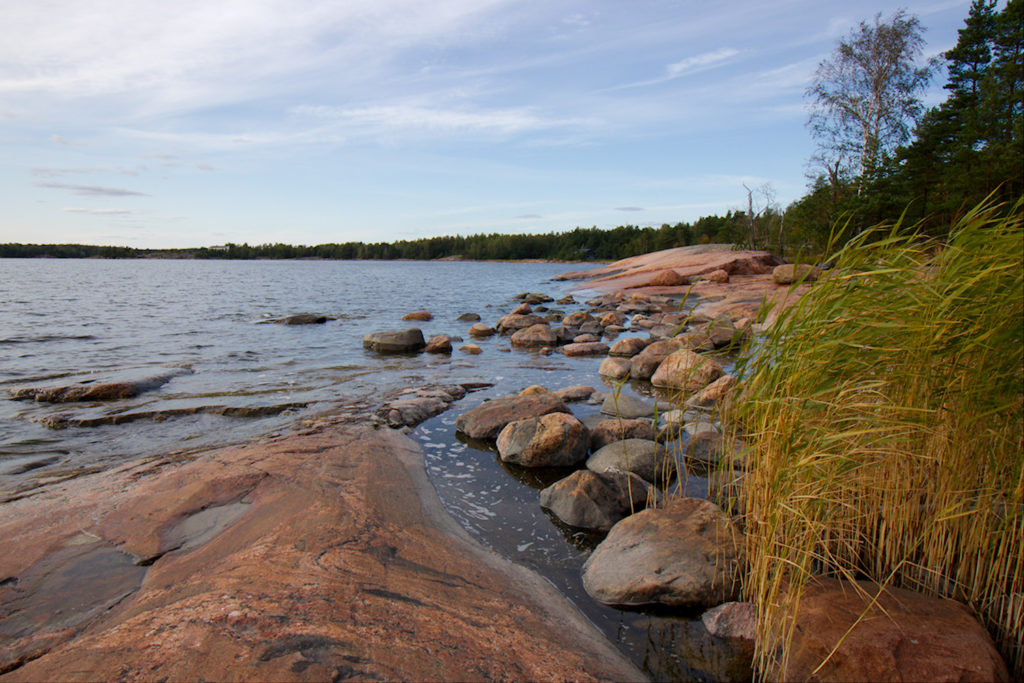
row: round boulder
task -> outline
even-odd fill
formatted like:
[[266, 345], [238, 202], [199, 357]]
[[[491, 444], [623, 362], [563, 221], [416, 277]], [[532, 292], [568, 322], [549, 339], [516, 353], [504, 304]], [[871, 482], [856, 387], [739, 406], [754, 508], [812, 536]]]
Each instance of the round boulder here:
[[668, 482], [675, 473], [675, 464], [664, 446], [652, 440], [638, 439], [626, 439], [613, 442], [599, 449], [588, 458], [586, 464], [587, 469], [600, 473], [612, 470], [633, 472], [649, 482], [655, 483], [659, 481]]
[[481, 338], [490, 337], [496, 333], [495, 329], [486, 325], [486, 324], [478, 322], [472, 325], [469, 330], [469, 334], [474, 337]]
[[572, 467], [587, 456], [588, 432], [584, 425], [569, 413], [552, 413], [545, 415], [511, 422], [502, 429], [496, 443], [501, 460], [525, 467]]
[[423, 310], [409, 313], [403, 316], [402, 315], [402, 320], [411, 321], [429, 321], [433, 319], [433, 315], [429, 311]]
[[651, 379], [652, 384], [659, 387], [682, 390], [688, 393], [699, 391], [723, 374], [722, 367], [715, 361], [688, 350], [682, 349], [667, 356], [657, 369]]
[[595, 473], [589, 470], [578, 470], [571, 475], [542, 490], [540, 496], [540, 505], [570, 526], [607, 532], [620, 520], [646, 507], [650, 485], [635, 474], [622, 472]]
[[599, 422], [591, 428], [590, 439], [590, 450], [597, 451], [611, 443], [628, 439], [640, 439], [650, 441], [656, 441], [657, 432], [650, 419], [606, 419]]
[[601, 362], [598, 372], [600, 376], [615, 379], [621, 379], [629, 375], [631, 367], [629, 360], [625, 358], [608, 357]]
[[411, 353], [421, 351], [426, 345], [421, 329], [412, 328], [401, 331], [390, 331], [371, 333], [363, 337], [363, 347], [381, 353]]
[[808, 264], [783, 264], [775, 267], [772, 272], [772, 278], [774, 283], [780, 285], [789, 285], [804, 282], [812, 282], [816, 280], [820, 277], [821, 271], [817, 268]]
[[595, 599], [606, 604], [627, 605], [663, 604], [675, 607], [707, 607], [735, 599], [739, 586], [739, 549], [742, 543], [742, 536], [728, 515], [710, 501], [696, 498], [683, 498], [670, 501], [664, 508], [645, 510], [626, 518], [614, 526], [605, 540], [596, 548], [583, 567], [584, 589]]
[[557, 336], [547, 323], [543, 324], [536, 324], [529, 327], [517, 330], [510, 339], [510, 342], [513, 346], [523, 348], [536, 348], [553, 346], [557, 344]]
[[450, 354], [452, 351], [452, 338], [446, 335], [438, 335], [428, 340], [424, 349], [425, 353], [446, 354]]
[[556, 412], [566, 413], [570, 412], [563, 401], [550, 392], [538, 393], [505, 397], [487, 401], [459, 416], [456, 420], [456, 429], [472, 438], [481, 439], [495, 439], [506, 425], [515, 421]]
[[650, 341], [639, 337], [631, 337], [617, 341], [612, 345], [609, 351], [610, 356], [630, 358], [636, 355], [645, 349]]

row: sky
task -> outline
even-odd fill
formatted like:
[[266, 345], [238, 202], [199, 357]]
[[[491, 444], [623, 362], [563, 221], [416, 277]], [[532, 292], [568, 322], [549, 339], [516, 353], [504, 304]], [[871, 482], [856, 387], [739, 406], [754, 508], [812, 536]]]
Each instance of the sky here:
[[[782, 207], [804, 194], [814, 142], [808, 133], [805, 91], [817, 66], [858, 23], [905, 8], [925, 25], [928, 56], [952, 48], [969, 10], [970, 0], [914, 0], [902, 3], [860, 0], [234, 0], [4, 0], [0, 30], [0, 243], [75, 243], [171, 248], [224, 244], [375, 242], [459, 234], [557, 232], [580, 227], [675, 223], [746, 207], [746, 187], [768, 187]], [[925, 98], [932, 105], [944, 100], [941, 73]]]

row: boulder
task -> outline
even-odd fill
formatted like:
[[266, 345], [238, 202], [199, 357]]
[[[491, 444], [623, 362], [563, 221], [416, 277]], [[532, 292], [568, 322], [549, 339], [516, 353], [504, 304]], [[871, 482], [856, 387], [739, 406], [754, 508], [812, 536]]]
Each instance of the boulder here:
[[704, 327], [703, 331], [711, 341], [715, 348], [724, 348], [741, 342], [744, 335], [743, 332], [735, 327], [731, 320], [724, 318], [720, 318], [709, 323]]
[[524, 302], [533, 305], [554, 301], [552, 297], [542, 293], [527, 293], [523, 298]]
[[569, 357], [592, 356], [598, 356], [607, 354], [609, 347], [605, 342], [585, 342], [583, 343], [571, 343], [563, 347], [564, 354]]
[[632, 379], [649, 380], [666, 357], [680, 348], [679, 343], [672, 341], [664, 340], [651, 343], [646, 348], [631, 359], [631, 370], [630, 375]]
[[579, 327], [580, 332], [585, 334], [587, 333], [599, 335], [603, 332], [602, 326], [595, 320], [583, 322]]
[[433, 319], [433, 315], [428, 311], [422, 310], [420, 311], [411, 312], [402, 316], [402, 320], [407, 321], [429, 321]]
[[477, 322], [481, 320], [481, 315], [474, 313], [464, 313], [456, 319], [459, 322]]
[[601, 338], [597, 335], [591, 334], [582, 334], [578, 335], [571, 340], [572, 343], [578, 344], [583, 343], [587, 343], [600, 342]]
[[772, 278], [775, 283], [779, 285], [789, 285], [804, 282], [812, 282], [818, 279], [822, 272], [817, 268], [808, 264], [783, 264], [775, 267], [772, 272]]
[[603, 314], [597, 321], [604, 327], [615, 325], [623, 325], [626, 321], [626, 316], [617, 311], [614, 311]]
[[667, 450], [664, 446], [652, 440], [638, 439], [627, 439], [613, 442], [599, 449], [588, 458], [586, 464], [587, 469], [597, 472], [603, 472], [614, 470], [633, 472], [647, 481], [654, 483], [670, 481], [675, 471], [675, 464]]
[[753, 645], [756, 637], [756, 604], [748, 602], [728, 602], [717, 606], [701, 614], [701, 620], [708, 632], [717, 637], [728, 640], [738, 640]]
[[567, 295], [555, 301], [558, 305], [571, 305], [577, 303], [572, 295]]
[[509, 314], [499, 319], [496, 325], [496, 329], [501, 333], [506, 334], [538, 324], [549, 324], [541, 317], [534, 314], [527, 314], [523, 315], [517, 314]]
[[683, 498], [670, 501], [664, 508], [644, 510], [624, 519], [613, 527], [604, 541], [598, 545], [583, 567], [583, 585], [588, 594], [600, 602], [617, 605], [642, 605], [655, 603], [678, 607], [701, 607], [720, 604], [734, 599], [739, 589], [739, 553], [742, 537], [729, 516], [710, 501], [696, 498]]
[[421, 329], [412, 328], [401, 331], [389, 331], [372, 333], [363, 337], [363, 347], [381, 353], [409, 353], [421, 351], [426, 345]]
[[657, 410], [664, 410], [662, 406], [650, 403], [632, 395], [620, 392], [616, 393], [609, 393], [605, 398], [601, 407], [601, 413], [614, 417], [626, 419], [647, 418], [652, 418]]
[[536, 348], [553, 346], [557, 344], [557, 336], [546, 323], [542, 324], [536, 324], [529, 327], [517, 330], [511, 337], [510, 342], [514, 347], [529, 348]]
[[528, 418], [509, 423], [499, 433], [496, 443], [501, 460], [525, 467], [569, 467], [575, 465], [586, 457], [589, 437], [588, 431], [580, 421], [569, 413], [550, 413], [539, 417]]
[[615, 379], [622, 379], [629, 375], [631, 367], [629, 360], [625, 358], [608, 357], [601, 362], [598, 372], [600, 376]]
[[573, 402], [579, 402], [588, 400], [595, 392], [595, 388], [591, 386], [581, 385], [577, 385], [557, 390], [553, 393], [566, 403]]
[[701, 281], [721, 284], [728, 283], [730, 278], [728, 271], [722, 269], [718, 269], [705, 274], [700, 277]]
[[515, 421], [557, 412], [566, 413], [570, 412], [566, 405], [555, 395], [548, 392], [504, 397], [485, 402], [461, 415], [456, 420], [456, 429], [472, 438], [481, 439], [495, 439], [506, 425]]
[[650, 441], [656, 441], [657, 432], [650, 419], [607, 419], [597, 422], [590, 430], [590, 449], [595, 452], [611, 443], [628, 439], [640, 439]]
[[651, 341], [637, 337], [632, 337], [617, 341], [616, 343], [612, 345], [609, 351], [610, 356], [630, 358], [636, 355], [645, 349]]
[[530, 304], [524, 302], [518, 306], [514, 310], [513, 308], [512, 314], [517, 315], [525, 315], [534, 312]]
[[470, 343], [472, 344], [466, 344], [459, 348], [461, 352], [471, 355], [477, 355], [482, 353], [482, 349], [478, 345]]
[[813, 580], [805, 588], [795, 615], [796, 625], [790, 646], [788, 666], [777, 678], [786, 680], [835, 680], [854, 681], [908, 680], [927, 681], [1010, 681], [1010, 676], [988, 633], [965, 606], [955, 601], [933, 597], [897, 588], [880, 589], [879, 584], [858, 580], [855, 587], [848, 582], [823, 578]]
[[665, 269], [657, 272], [646, 282], [644, 286], [655, 287], [664, 286], [668, 287], [677, 286], [681, 286], [690, 284], [689, 278], [680, 274], [676, 271], [671, 269]]
[[542, 490], [540, 496], [540, 505], [566, 524], [574, 527], [604, 531], [608, 531], [620, 520], [646, 507], [650, 485], [635, 474], [623, 472], [596, 473], [589, 470], [580, 470]]
[[73, 384], [14, 388], [9, 392], [12, 399], [55, 403], [118, 400], [132, 398], [149, 391], [157, 389], [180, 375], [187, 374], [192, 370], [177, 368], [147, 376], [136, 373], [123, 373], [113, 374], [96, 381], [92, 377]]
[[575, 312], [565, 317], [562, 321], [563, 324], [568, 327], [578, 327], [587, 322], [593, 322], [595, 319], [589, 312]]
[[273, 320], [276, 324], [292, 325], [300, 325], [321, 324], [325, 323], [329, 320], [335, 320], [335, 318], [324, 315], [310, 314], [299, 314]]
[[724, 400], [736, 386], [737, 382], [736, 378], [731, 375], [723, 375], [687, 399], [685, 403], [686, 407], [709, 407]]
[[683, 349], [674, 352], [665, 358], [651, 378], [652, 384], [659, 387], [681, 390], [688, 393], [698, 391], [706, 386], [723, 374], [722, 367], [715, 361], [689, 350]]
[[452, 353], [452, 338], [446, 335], [437, 335], [428, 340], [424, 349], [425, 353], [448, 354]]
[[495, 334], [496, 332], [495, 328], [490, 327], [483, 323], [476, 323], [470, 327], [469, 332], [470, 336], [481, 338], [489, 337]]

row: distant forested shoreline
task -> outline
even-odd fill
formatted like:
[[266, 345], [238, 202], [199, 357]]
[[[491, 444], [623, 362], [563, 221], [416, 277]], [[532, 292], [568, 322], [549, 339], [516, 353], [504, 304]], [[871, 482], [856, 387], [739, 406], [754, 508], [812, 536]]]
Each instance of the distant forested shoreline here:
[[558, 261], [614, 260], [672, 247], [717, 242], [737, 242], [743, 238], [748, 220], [742, 210], [721, 216], [704, 217], [693, 223], [664, 224], [658, 228], [627, 225], [611, 229], [579, 228], [570, 231], [539, 234], [480, 234], [468, 236], [447, 236], [377, 243], [354, 242], [321, 244], [310, 246], [279, 243], [255, 245], [230, 243], [216, 246], [179, 249], [141, 249], [128, 247], [69, 244], [0, 244], [0, 258], [102, 258], [121, 259], [144, 258], [193, 259], [319, 259], [342, 260], [426, 260], [449, 259], [484, 260], [519, 260], [538, 259]]

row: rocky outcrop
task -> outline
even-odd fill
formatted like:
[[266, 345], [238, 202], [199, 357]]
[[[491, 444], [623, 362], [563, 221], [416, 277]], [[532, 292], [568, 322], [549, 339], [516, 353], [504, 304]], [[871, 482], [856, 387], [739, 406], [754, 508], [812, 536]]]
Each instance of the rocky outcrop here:
[[497, 437], [496, 444], [501, 460], [525, 467], [571, 467], [586, 457], [589, 437], [586, 427], [574, 415], [563, 413], [551, 413], [546, 415], [512, 422], [505, 426]]
[[413, 353], [421, 351], [426, 345], [421, 329], [413, 328], [401, 331], [386, 331], [367, 334], [363, 338], [363, 347], [381, 353], [389, 354], [398, 353]]
[[671, 480], [675, 473], [675, 463], [664, 446], [654, 441], [641, 439], [624, 439], [607, 444], [595, 452], [587, 459], [586, 466], [589, 470], [600, 473], [615, 470], [634, 473], [651, 483], [666, 483]]
[[351, 427], [325, 429], [211, 452], [152, 458], [60, 484], [32, 497], [5, 504], [0, 525], [5, 550], [0, 555], [0, 669], [16, 680], [458, 680], [481, 679], [564, 680], [639, 680], [643, 678], [546, 581], [482, 548], [444, 511], [424, 471], [423, 456], [413, 442], [396, 431]]
[[595, 599], [608, 604], [627, 605], [663, 604], [678, 607], [698, 607], [715, 605], [734, 599], [738, 589], [738, 558], [741, 536], [729, 516], [708, 500], [693, 498], [671, 500], [664, 508], [644, 510], [617, 523], [584, 564], [583, 583], [585, 590]]
[[157, 389], [176, 377], [192, 372], [187, 369], [175, 368], [144, 377], [130, 372], [120, 376], [114, 375], [98, 381], [94, 379], [84, 379], [76, 383], [51, 386], [14, 388], [10, 392], [11, 398], [18, 400], [30, 400], [55, 403], [121, 400], [135, 397], [143, 393]]
[[818, 279], [821, 275], [821, 271], [815, 267], [808, 264], [783, 264], [774, 268], [772, 272], [772, 278], [774, 283], [780, 285], [789, 285], [802, 282], [812, 282]]
[[666, 357], [652, 376], [651, 381], [655, 386], [681, 390], [688, 393], [699, 391], [723, 374], [722, 367], [715, 361], [691, 351], [685, 349], [674, 352]]
[[800, 601], [786, 670], [775, 677], [786, 680], [818, 680], [869, 681], [893, 680], [948, 681], [1010, 681], [1010, 676], [989, 635], [966, 607], [955, 601], [931, 597], [898, 588], [881, 589], [877, 584], [859, 580], [855, 585], [831, 579], [815, 579], [806, 586]]
[[493, 440], [497, 438], [502, 429], [511, 422], [556, 412], [569, 413], [569, 409], [561, 399], [549, 392], [527, 393], [525, 389], [521, 394], [487, 401], [459, 416], [456, 420], [456, 429], [472, 438]]
[[566, 524], [580, 528], [607, 531], [623, 518], [646, 507], [650, 485], [635, 474], [615, 471], [602, 473], [596, 473], [589, 470], [580, 470], [542, 490], [540, 496], [540, 505]]

